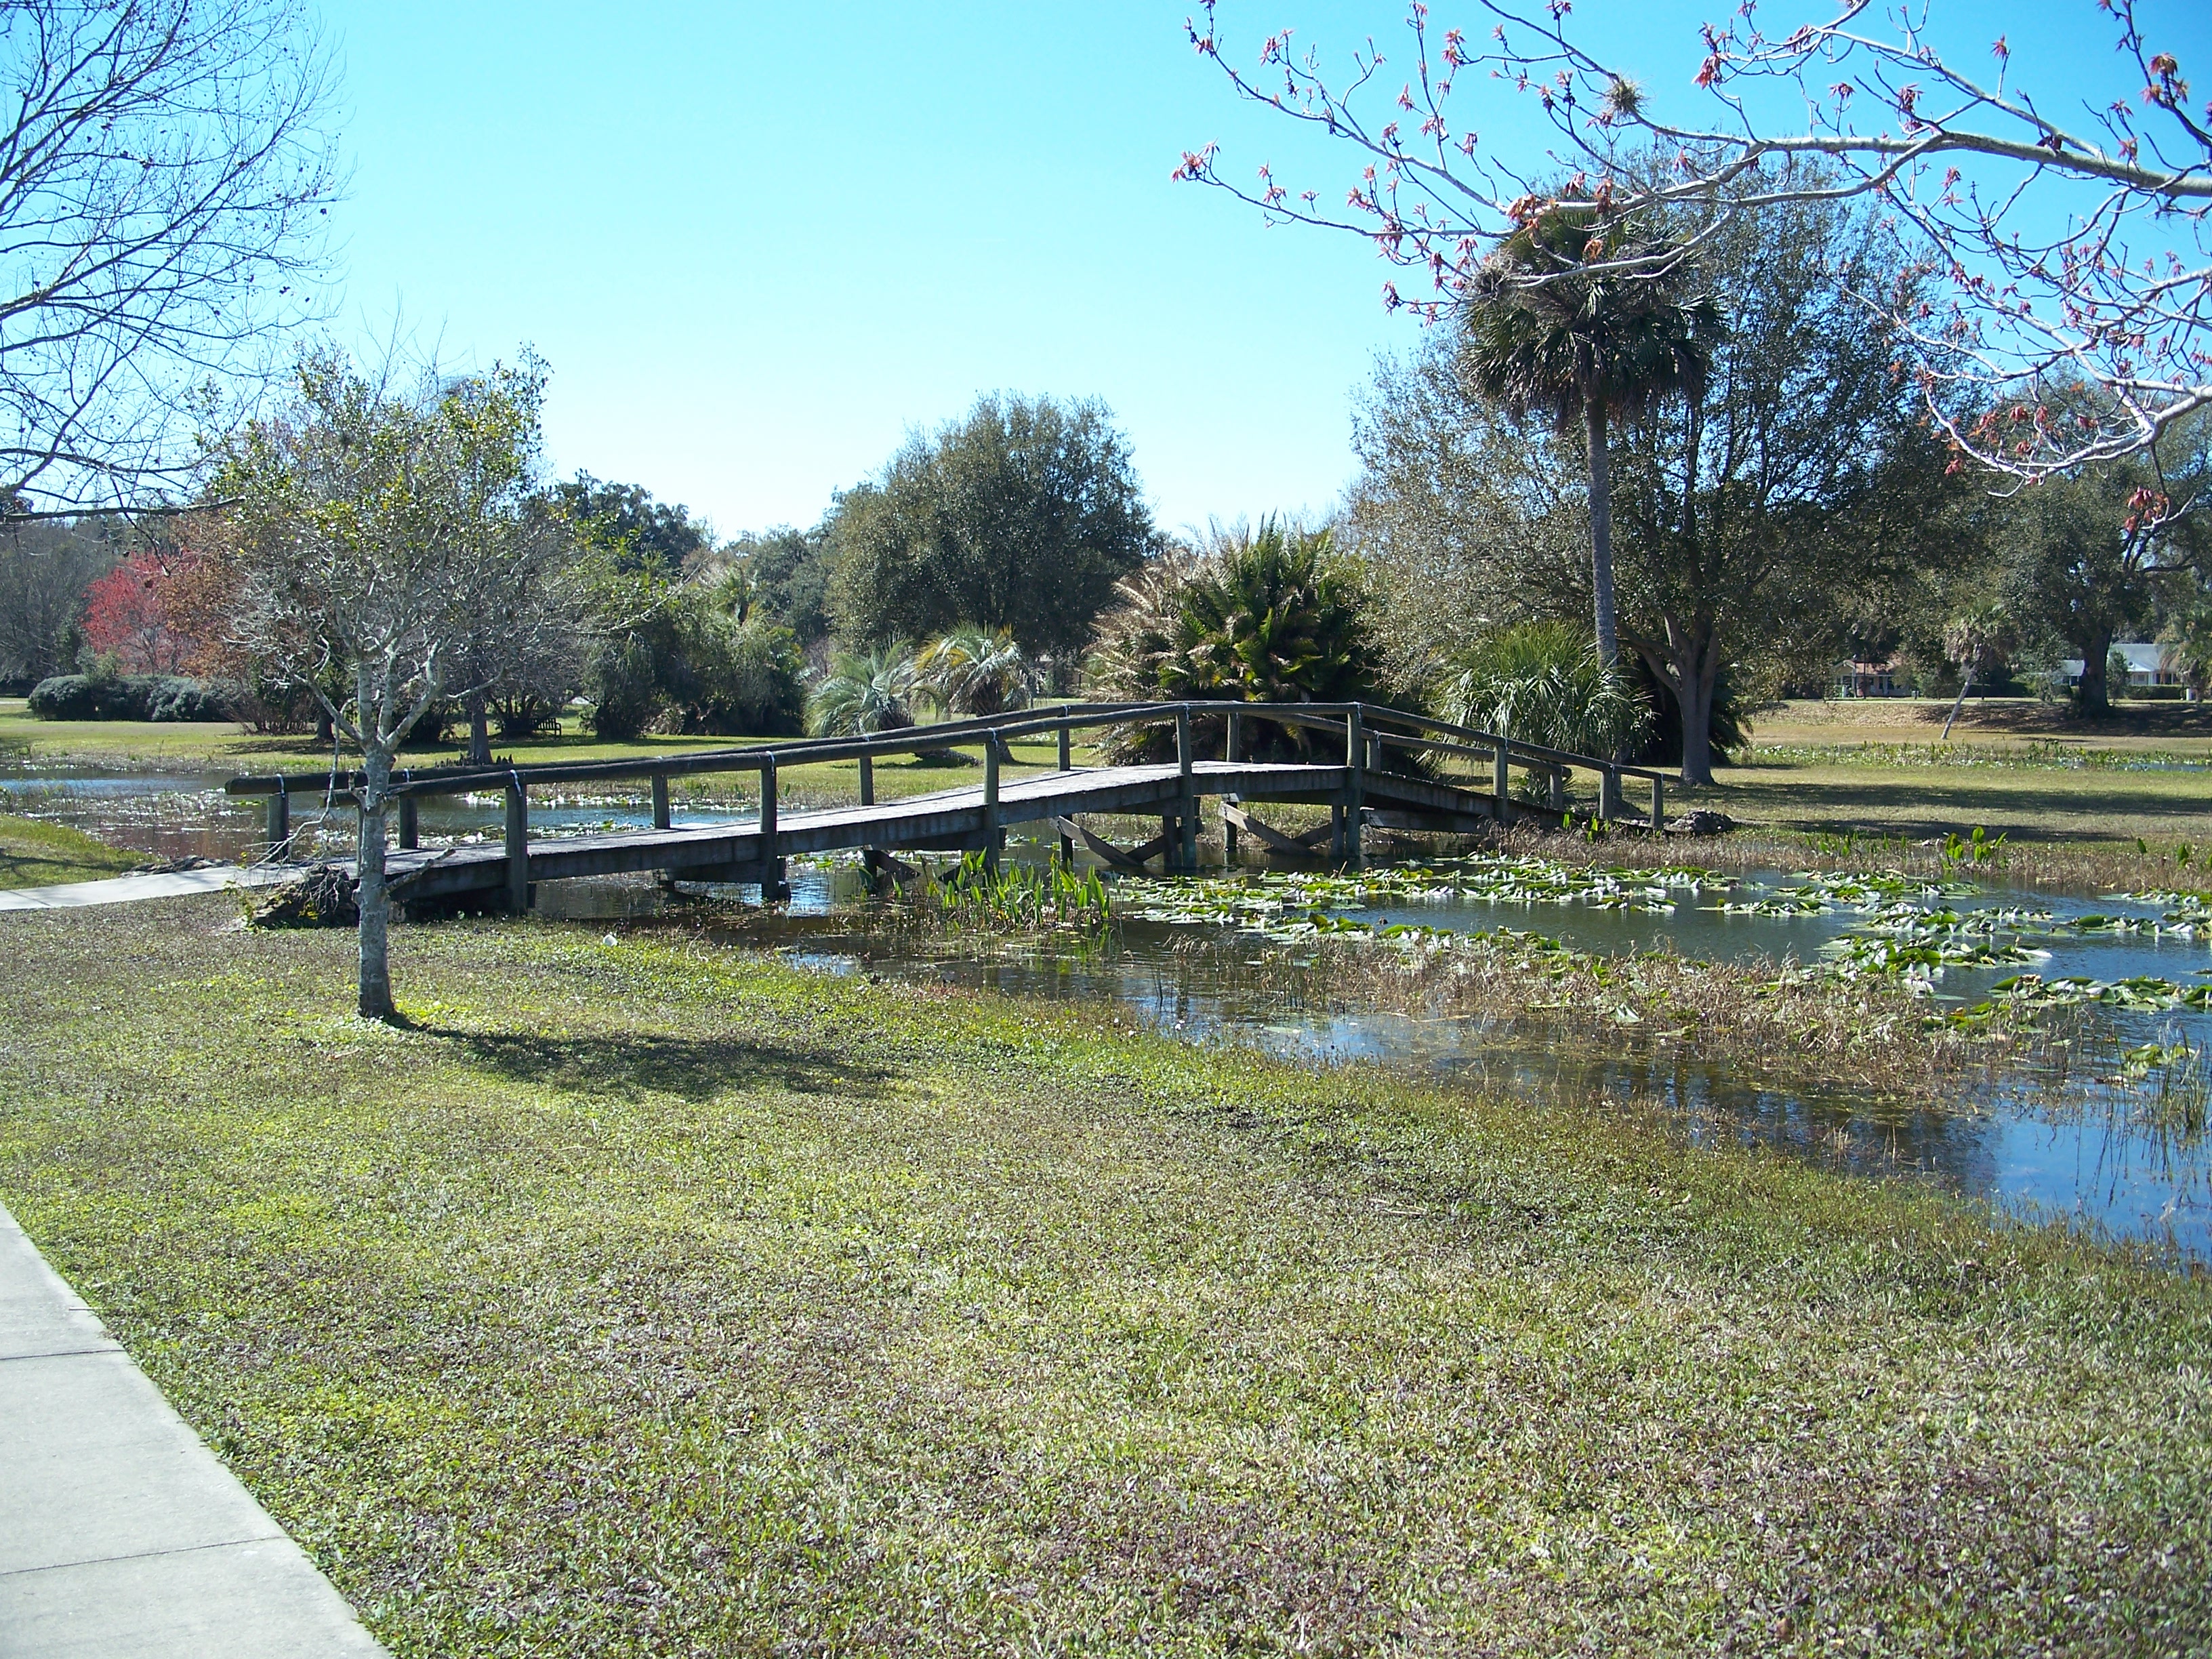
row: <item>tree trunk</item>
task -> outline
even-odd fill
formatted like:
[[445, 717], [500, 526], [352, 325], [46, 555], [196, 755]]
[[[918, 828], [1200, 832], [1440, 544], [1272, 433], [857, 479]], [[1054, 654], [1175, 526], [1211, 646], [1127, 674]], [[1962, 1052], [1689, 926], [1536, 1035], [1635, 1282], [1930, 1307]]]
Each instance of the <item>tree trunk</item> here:
[[358, 1012], [363, 1018], [393, 1023], [398, 1014], [392, 998], [388, 957], [390, 897], [386, 878], [386, 808], [393, 760], [390, 750], [371, 744], [363, 756], [365, 785], [361, 798], [357, 851], [359, 933]]
[[1705, 786], [1712, 784], [1711, 727], [1713, 682], [1711, 673], [1700, 672], [1682, 676], [1683, 685], [1677, 694], [1681, 723], [1682, 754], [1680, 779], [1685, 786]]
[[1606, 413], [1601, 403], [1592, 401], [1585, 413], [1588, 455], [1596, 648], [1601, 664], [1609, 671], [1617, 666], [1619, 653], [1611, 544], [1609, 459]]
[[2100, 714], [2109, 712], [2108, 662], [2111, 651], [2112, 634], [2108, 630], [2095, 637], [2081, 641], [2084, 648], [2083, 669], [2079, 689], [2079, 703], [2085, 710]]
[[1965, 701], [1973, 687], [1975, 676], [1973, 665], [1970, 663], [1965, 669], [1961, 687], [1948, 717], [1939, 740], [1947, 741]]
[[487, 700], [482, 693], [471, 695], [466, 702], [469, 735], [466, 759], [469, 764], [488, 766], [492, 761], [489, 732]]

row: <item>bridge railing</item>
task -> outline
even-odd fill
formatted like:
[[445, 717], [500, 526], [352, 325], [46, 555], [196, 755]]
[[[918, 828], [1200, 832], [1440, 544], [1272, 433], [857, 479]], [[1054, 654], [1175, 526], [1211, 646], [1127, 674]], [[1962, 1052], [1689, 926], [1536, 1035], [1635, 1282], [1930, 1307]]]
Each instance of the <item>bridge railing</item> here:
[[[1073, 770], [1074, 733], [1107, 726], [1174, 722], [1177, 764], [1187, 780], [1200, 761], [1194, 726], [1202, 716], [1221, 719], [1223, 761], [1237, 764], [1248, 721], [1342, 734], [1349, 817], [1355, 837], [1365, 773], [1383, 769], [1386, 751], [1488, 761], [1493, 794], [1504, 811], [1515, 765], [1543, 781], [1551, 808], [1562, 811], [1568, 773], [1586, 770], [1599, 780], [1598, 817], [1613, 822], [1630, 818], [1620, 799], [1624, 779], [1648, 780], [1652, 795], [1648, 825], [1656, 832], [1664, 826], [1664, 775], [1610, 759], [1552, 749], [1399, 708], [1369, 703], [1255, 703], [1217, 699], [1166, 702], [1070, 703], [854, 737], [799, 739], [673, 755], [394, 771], [389, 793], [398, 804], [399, 847], [416, 846], [416, 805], [422, 798], [501, 791], [506, 795], [506, 836], [517, 880], [525, 884], [530, 787], [642, 780], [650, 785], [654, 827], [672, 828], [669, 781], [682, 777], [751, 771], [759, 777], [760, 825], [768, 857], [773, 857], [780, 771], [793, 765], [859, 761], [861, 805], [874, 805], [873, 762], [878, 758], [981, 746], [986, 824], [994, 828], [1001, 764], [1013, 739], [1056, 735], [1059, 769]], [[280, 846], [289, 842], [292, 797], [356, 799], [366, 777], [355, 771], [234, 777], [224, 787], [232, 797], [266, 797], [269, 841]], [[1195, 840], [1195, 808], [1182, 817], [1186, 843]]]

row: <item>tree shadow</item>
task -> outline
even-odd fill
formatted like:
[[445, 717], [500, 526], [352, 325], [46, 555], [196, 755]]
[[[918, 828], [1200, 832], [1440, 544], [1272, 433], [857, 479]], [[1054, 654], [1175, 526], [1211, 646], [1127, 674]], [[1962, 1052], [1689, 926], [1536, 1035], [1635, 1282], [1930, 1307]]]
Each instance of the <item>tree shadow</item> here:
[[733, 1037], [702, 1039], [670, 1036], [466, 1032], [420, 1024], [414, 1029], [443, 1039], [473, 1064], [508, 1079], [595, 1095], [634, 1098], [651, 1093], [670, 1094], [696, 1103], [726, 1093], [780, 1091], [805, 1094], [881, 1095], [896, 1075], [890, 1069], [865, 1062]]

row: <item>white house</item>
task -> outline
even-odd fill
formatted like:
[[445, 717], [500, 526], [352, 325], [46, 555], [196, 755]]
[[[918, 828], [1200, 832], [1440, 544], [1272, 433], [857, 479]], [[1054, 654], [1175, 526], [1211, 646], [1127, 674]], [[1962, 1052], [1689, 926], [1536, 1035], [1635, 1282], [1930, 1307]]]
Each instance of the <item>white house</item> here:
[[[2124, 659], [2127, 664], [2126, 688], [2130, 690], [2186, 685], [2186, 678], [2173, 663], [2173, 647], [2154, 642], [2115, 641], [2111, 647], [2112, 653]], [[2060, 664], [2069, 689], [2079, 687], [2085, 664], [2081, 659], [2067, 659]]]

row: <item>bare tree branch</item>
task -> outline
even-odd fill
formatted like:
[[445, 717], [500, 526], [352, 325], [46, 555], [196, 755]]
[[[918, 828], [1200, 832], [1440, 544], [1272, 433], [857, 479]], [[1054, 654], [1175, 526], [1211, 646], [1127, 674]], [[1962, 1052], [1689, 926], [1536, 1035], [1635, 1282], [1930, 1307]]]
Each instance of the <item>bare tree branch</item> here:
[[52, 512], [159, 507], [183, 495], [199, 454], [198, 434], [216, 386], [267, 369], [280, 334], [318, 315], [327, 210], [340, 185], [333, 144], [320, 127], [334, 94], [330, 54], [296, 0], [0, 0], [0, 517], [40, 504]]
[[[1868, 0], [1846, 0], [1826, 21], [1770, 37], [1748, 4], [1703, 31], [1688, 81], [1708, 100], [1709, 119], [1680, 120], [1658, 110], [1636, 76], [1571, 33], [1571, 7], [1474, 0], [1491, 27], [1480, 49], [1459, 27], [1437, 33], [1419, 0], [1406, 13], [1412, 63], [1399, 76], [1370, 37], [1333, 81], [1316, 51], [1294, 55], [1289, 30], [1265, 37], [1252, 69], [1233, 64], [1218, 25], [1218, 0], [1205, 0], [1189, 35], [1242, 95], [1345, 142], [1364, 160], [1340, 209], [1311, 188], [1294, 194], [1263, 164], [1251, 186], [1224, 178], [1215, 146], [1186, 153], [1176, 175], [1224, 189], [1271, 217], [1367, 235], [1390, 263], [1424, 273], [1430, 292], [1409, 296], [1386, 282], [1384, 301], [1434, 319], [1454, 302], [1490, 241], [1561, 202], [1599, 209], [1602, 229], [1667, 208], [1702, 216], [1672, 250], [1632, 252], [1606, 269], [1655, 270], [1697, 251], [1745, 214], [1778, 202], [1873, 198], [1905, 257], [1897, 288], [1856, 296], [1905, 339], [1931, 417], [1961, 454], [2021, 480], [2136, 452], [2212, 401], [2211, 107], [2194, 112], [2178, 60], [2145, 42], [2133, 0], [2107, 0], [2121, 58], [2140, 82], [2114, 85], [2072, 123], [2008, 82], [2011, 48], [1997, 39], [1988, 77], [1946, 59], [1929, 42], [1929, 0], [1909, 0], [1877, 12]], [[1450, 105], [1455, 81], [1467, 74], [1535, 103], [1554, 135], [1542, 152], [1514, 160], [1492, 155]]]

